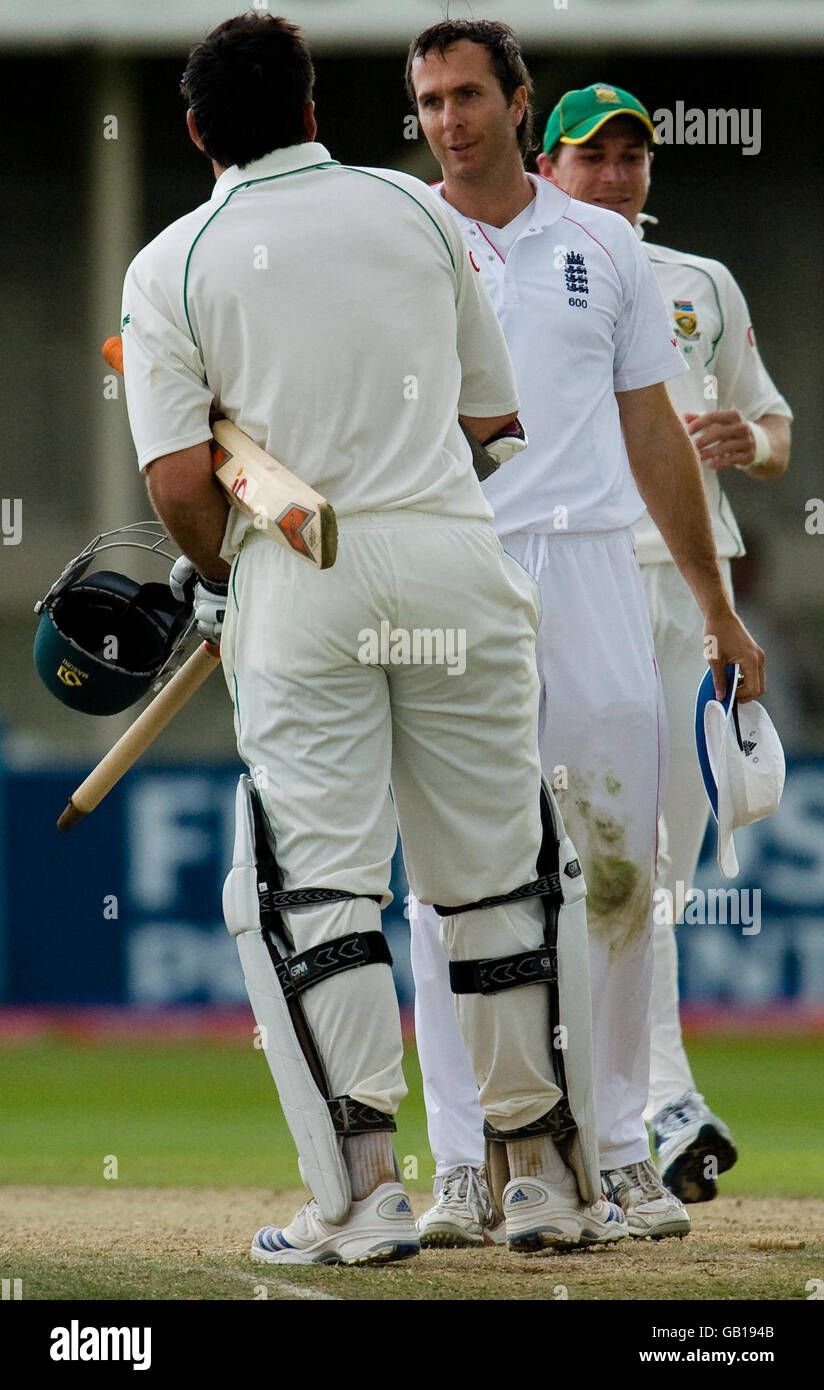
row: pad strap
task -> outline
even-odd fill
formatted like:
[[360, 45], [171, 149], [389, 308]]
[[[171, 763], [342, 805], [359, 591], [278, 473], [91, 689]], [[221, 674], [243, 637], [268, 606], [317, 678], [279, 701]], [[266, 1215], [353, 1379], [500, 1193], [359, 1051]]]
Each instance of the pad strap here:
[[327, 979], [348, 970], [372, 964], [392, 965], [392, 955], [382, 932], [375, 932], [355, 933], [286, 957], [273, 962], [286, 1000]]
[[557, 964], [553, 955], [543, 948], [510, 956], [449, 962], [449, 973], [452, 992], [456, 994], [475, 993], [490, 995], [512, 988], [530, 984], [554, 982], [557, 978]]
[[569, 1107], [566, 1097], [562, 1096], [551, 1110], [531, 1123], [518, 1129], [505, 1131], [497, 1130], [485, 1120], [483, 1132], [485, 1139], [502, 1143], [510, 1142], [549, 1134], [557, 1145], [568, 1136], [575, 1133], [577, 1128]]
[[460, 914], [472, 910], [499, 906], [536, 896], [546, 896], [562, 898], [559, 872], [550, 872], [505, 894], [493, 896], [458, 906], [448, 906], [433, 904], [435, 912], [442, 917]]
[[343, 1136], [380, 1131], [395, 1132], [397, 1127], [393, 1117], [348, 1096], [344, 1095], [326, 1100], [336, 1134]]
[[381, 894], [356, 894], [348, 891], [313, 887], [290, 890], [281, 890], [274, 888], [265, 880], [258, 884], [258, 894], [261, 913], [279, 912], [286, 909], [355, 899], [363, 896], [380, 904]]

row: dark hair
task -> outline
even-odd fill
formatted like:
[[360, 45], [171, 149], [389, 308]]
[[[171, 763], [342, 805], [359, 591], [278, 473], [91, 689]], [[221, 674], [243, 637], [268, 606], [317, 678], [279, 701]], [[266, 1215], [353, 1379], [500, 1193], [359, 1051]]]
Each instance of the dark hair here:
[[222, 22], [191, 50], [181, 81], [181, 93], [192, 109], [207, 155], [225, 168], [235, 164], [241, 168], [273, 150], [305, 141], [304, 104], [312, 99], [314, 72], [310, 52], [298, 28], [283, 18], [267, 14], [245, 13]]
[[519, 44], [512, 29], [504, 23], [487, 20], [445, 20], [429, 27], [417, 36], [410, 44], [405, 71], [406, 89], [412, 104], [417, 110], [417, 102], [412, 79], [412, 67], [416, 58], [425, 58], [431, 50], [443, 57], [447, 48], [462, 40], [468, 40], [485, 48], [489, 54], [493, 70], [506, 99], [510, 104], [517, 88], [524, 85], [527, 92], [527, 104], [517, 132], [518, 142], [522, 155], [526, 156], [535, 147], [532, 104], [533, 84], [523, 58]]

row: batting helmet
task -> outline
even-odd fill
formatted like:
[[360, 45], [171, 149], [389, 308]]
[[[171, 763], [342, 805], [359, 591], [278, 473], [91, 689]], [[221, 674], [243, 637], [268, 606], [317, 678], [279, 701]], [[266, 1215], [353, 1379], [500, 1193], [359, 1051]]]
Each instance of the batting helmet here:
[[101, 715], [115, 714], [134, 704], [172, 663], [193, 625], [191, 606], [175, 600], [167, 583], [139, 583], [123, 574], [106, 570], [86, 574], [93, 560], [103, 550], [122, 547], [140, 548], [174, 560], [176, 555], [163, 547], [167, 538], [160, 523], [143, 522], [98, 535], [66, 568], [47, 594], [34, 608], [41, 615], [34, 645], [34, 665], [47, 688], [65, 705], [82, 712]]

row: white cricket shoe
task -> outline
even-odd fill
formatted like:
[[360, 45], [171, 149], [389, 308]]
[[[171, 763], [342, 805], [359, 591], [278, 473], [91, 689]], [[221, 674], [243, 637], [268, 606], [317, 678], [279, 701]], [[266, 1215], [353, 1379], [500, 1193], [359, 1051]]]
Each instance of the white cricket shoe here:
[[625, 1237], [628, 1232], [627, 1221], [621, 1208], [604, 1198], [591, 1205], [581, 1202], [576, 1187], [568, 1194], [550, 1186], [546, 1180], [534, 1177], [511, 1179], [504, 1190], [503, 1200], [508, 1248], [513, 1251], [530, 1253], [555, 1248], [571, 1248], [610, 1243]]
[[352, 1202], [346, 1222], [335, 1226], [323, 1218], [314, 1199], [303, 1206], [288, 1226], [282, 1229], [266, 1226], [257, 1232], [251, 1246], [252, 1259], [262, 1263], [281, 1264], [341, 1264], [354, 1265], [401, 1260], [419, 1254], [420, 1244], [407, 1194], [400, 1183], [380, 1184], [367, 1198]]
[[459, 1165], [443, 1175], [435, 1204], [416, 1223], [422, 1247], [474, 1247], [503, 1244], [506, 1239], [505, 1221], [494, 1212], [484, 1169], [477, 1169], [469, 1165]]
[[652, 1160], [647, 1160], [601, 1173], [607, 1196], [621, 1207], [626, 1215], [628, 1231], [632, 1237], [659, 1239], [671, 1236], [683, 1236], [689, 1233], [691, 1226], [690, 1218], [680, 1200], [671, 1192], [666, 1189]]
[[713, 1200], [717, 1192], [716, 1177], [733, 1166], [737, 1160], [737, 1151], [728, 1127], [711, 1112], [697, 1092], [688, 1091], [673, 1102], [663, 1107], [652, 1117], [651, 1126], [663, 1182], [685, 1203], [696, 1203]]

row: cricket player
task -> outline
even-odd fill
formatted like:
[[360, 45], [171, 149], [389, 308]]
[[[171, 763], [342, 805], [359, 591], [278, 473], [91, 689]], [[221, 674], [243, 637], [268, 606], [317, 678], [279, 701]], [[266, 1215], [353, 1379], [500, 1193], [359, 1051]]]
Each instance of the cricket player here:
[[[699, 452], [715, 543], [726, 588], [731, 595], [730, 558], [745, 553], [740, 532], [720, 482], [725, 469], [736, 468], [759, 482], [778, 478], [789, 462], [792, 414], [760, 360], [745, 298], [728, 268], [716, 261], [642, 241], [671, 317], [673, 330], [690, 371], [668, 382], [669, 394]], [[694, 696], [703, 671], [701, 612], [649, 511], [633, 528], [645, 586], [670, 727], [670, 762], [659, 843], [658, 886], [667, 889], [674, 904], [692, 887], [708, 816], [708, 803], [694, 750]], [[710, 1111], [696, 1087], [682, 1041], [678, 1008], [677, 954], [672, 916], [655, 912], [650, 1091], [646, 1117], [654, 1132], [663, 1181], [686, 1202], [710, 1200], [716, 1193], [716, 1176], [734, 1164], [737, 1154], [727, 1126]], [[633, 94], [598, 82], [586, 88], [566, 92], [549, 117], [537, 168], [578, 200], [619, 213], [643, 236], [652, 164], [652, 124], [647, 110]]]
[[[698, 461], [664, 384], [687, 370], [647, 258], [627, 219], [575, 200], [554, 184], [526, 174], [522, 158], [531, 145], [529, 77], [511, 29], [493, 21], [447, 21], [428, 29], [410, 44], [406, 79], [424, 134], [444, 173], [438, 192], [459, 226], [474, 266], [490, 290], [512, 354], [529, 448], [485, 485], [505, 549], [538, 581], [544, 603], [537, 650], [541, 683], [540, 745], [544, 773], [551, 779], [587, 876], [597, 1109], [603, 1180], [627, 1213], [630, 1235], [656, 1237], [686, 1234], [691, 1221], [680, 1201], [664, 1188], [652, 1161], [643, 1117], [648, 1095], [653, 893], [657, 826], [666, 759], [666, 723], [648, 613], [632, 530], [647, 505], [703, 614], [705, 633], [715, 638], [714, 678], [721, 691], [727, 661], [741, 662], [750, 699], [763, 688], [763, 654], [734, 614], [719, 568]], [[438, 1202], [418, 1223], [424, 1244], [486, 1244], [498, 1238], [482, 1170], [484, 1152], [472, 1073], [457, 1033], [436, 917], [410, 895], [417, 1034], [437, 1177]]]
[[[399, 823], [411, 883], [422, 902], [439, 904], [450, 965], [465, 981], [459, 1026], [481, 1084], [480, 1105], [509, 1174], [504, 1196], [508, 1240], [515, 1250], [613, 1241], [626, 1235], [626, 1221], [573, 1154], [568, 1165], [554, 1141], [562, 1099], [566, 1141], [576, 1077], [559, 1087], [547, 1018], [548, 979], [559, 974], [548, 925], [569, 905], [543, 860], [578, 874], [577, 862], [541, 783], [535, 638], [539, 617], [536, 582], [500, 547], [458, 418], [488, 447], [492, 466], [523, 440], [512, 368], [496, 316], [447, 207], [437, 195], [409, 176], [341, 166], [316, 139], [311, 58], [297, 27], [267, 14], [246, 14], [221, 24], [191, 53], [183, 81], [190, 138], [211, 161], [216, 181], [210, 200], [168, 227], [138, 255], [126, 274], [123, 301], [124, 368], [131, 430], [153, 505], [183, 552], [174, 583], [193, 581], [200, 630], [220, 643], [240, 754], [255, 775], [239, 782], [233, 866], [223, 893], [227, 926], [235, 938], [266, 1054], [313, 1198], [286, 1227], [264, 1226], [252, 1240], [252, 1258], [265, 1263], [389, 1261], [417, 1253], [418, 1236], [392, 1149], [393, 1117], [405, 1092], [398, 1007], [380, 922]], [[333, 569], [311, 569], [228, 506], [212, 475], [209, 414], [214, 406], [328, 499], [337, 513], [340, 546]], [[404, 658], [404, 638], [424, 630], [463, 634], [465, 670]], [[478, 968], [516, 963], [516, 988], [488, 995], [475, 984]], [[590, 1046], [588, 1009], [568, 1024]], [[373, 654], [385, 627], [392, 630], [393, 655]]]

